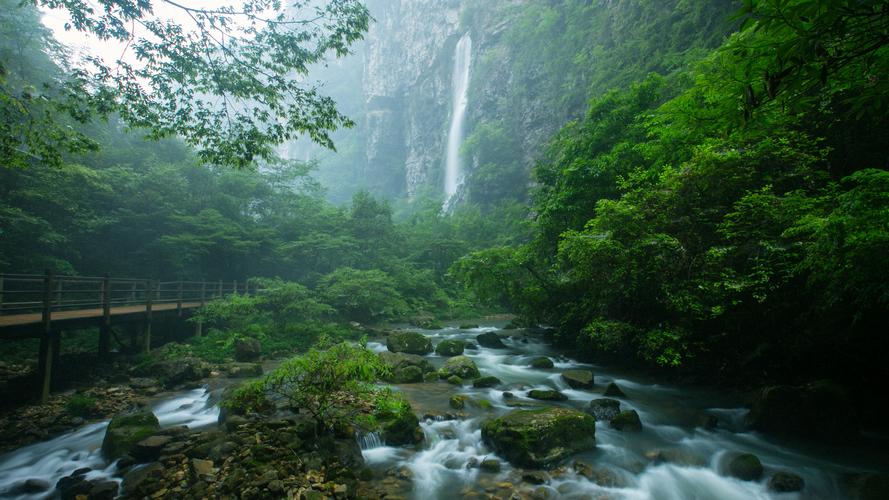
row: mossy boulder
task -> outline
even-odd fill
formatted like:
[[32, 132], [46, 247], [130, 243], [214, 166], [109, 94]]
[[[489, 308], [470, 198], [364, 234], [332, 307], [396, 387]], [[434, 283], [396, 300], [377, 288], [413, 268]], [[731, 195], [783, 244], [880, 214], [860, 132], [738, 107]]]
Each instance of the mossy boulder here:
[[532, 468], [550, 468], [575, 453], [595, 448], [595, 419], [586, 413], [564, 408], [543, 408], [527, 410], [515, 410], [501, 417], [486, 421], [481, 428], [482, 438], [492, 449], [515, 465]]
[[451, 408], [456, 409], [464, 409], [469, 398], [465, 395], [457, 395], [453, 395], [449, 400], [449, 404]]
[[455, 375], [463, 379], [474, 379], [479, 377], [480, 373], [475, 363], [468, 357], [462, 355], [451, 358], [447, 360], [439, 371], [441, 378], [447, 379]]
[[819, 381], [800, 386], [772, 386], [761, 389], [755, 398], [747, 418], [748, 424], [755, 430], [772, 433], [799, 435], [837, 441], [845, 440], [859, 432], [853, 404], [843, 389], [836, 384], [829, 381]]
[[256, 361], [260, 359], [262, 354], [262, 347], [260, 341], [254, 338], [240, 338], [235, 341], [234, 348], [234, 356], [236, 361], [241, 362], [245, 362]]
[[609, 421], [612, 428], [622, 431], [638, 432], [642, 430], [642, 425], [641, 420], [638, 414], [635, 410], [626, 410], [620, 412]]
[[419, 355], [423, 355], [432, 352], [432, 345], [430, 340], [426, 337], [418, 332], [401, 331], [392, 331], [387, 337], [387, 347], [389, 351], [399, 353], [405, 353]]
[[553, 361], [547, 357], [544, 356], [535, 358], [531, 361], [529, 366], [536, 369], [550, 369], [554, 367]]
[[728, 464], [728, 474], [733, 477], [747, 481], [756, 481], [763, 475], [763, 467], [761, 462], [757, 456], [749, 453], [744, 453], [736, 456], [731, 459]]
[[102, 454], [110, 461], [130, 452], [135, 448], [138, 443], [155, 434], [161, 429], [157, 418], [152, 412], [145, 410], [118, 414], [113, 417], [108, 425], [101, 447]]
[[586, 411], [595, 417], [597, 421], [601, 421], [605, 422], [610, 421], [620, 413], [620, 401], [607, 398], [599, 398], [591, 401], [589, 406]]
[[456, 375], [453, 375], [449, 377], [445, 380], [450, 384], [455, 385], [461, 385], [463, 384], [463, 380], [460, 376]]
[[420, 382], [424, 380], [424, 374], [435, 370], [426, 359], [421, 356], [413, 354], [397, 353], [385, 351], [378, 354], [380, 361], [390, 369], [390, 374], [385, 380], [395, 383], [409, 383]]
[[475, 338], [480, 346], [490, 348], [504, 348], [505, 346], [500, 338], [496, 333], [492, 332], [487, 332], [479, 335]]
[[565, 383], [572, 388], [577, 389], [589, 389], [593, 387], [594, 383], [594, 377], [592, 372], [588, 370], [567, 370], [560, 375]]
[[462, 355], [464, 350], [464, 341], [453, 339], [447, 339], [442, 341], [436, 346], [435, 351], [438, 355], [449, 357]]
[[535, 389], [529, 391], [527, 395], [532, 399], [547, 401], [565, 401], [569, 398], [557, 390]]
[[379, 432], [384, 441], [389, 445], [396, 446], [420, 443], [423, 439], [423, 434], [422, 430], [419, 426], [419, 420], [410, 405], [405, 404], [396, 411], [390, 411], [375, 414], [376, 419], [379, 424]]
[[613, 382], [609, 383], [604, 392], [603, 395], [610, 397], [619, 397], [624, 398], [626, 397], [625, 393], [621, 390], [617, 384]]
[[473, 382], [473, 387], [478, 388], [487, 388], [494, 387], [501, 384], [502, 382], [499, 378], [492, 376], [486, 376], [477, 378]]
[[479, 328], [479, 324], [465, 323], [459, 325], [459, 329], [467, 330], [468, 329], [474, 329]]

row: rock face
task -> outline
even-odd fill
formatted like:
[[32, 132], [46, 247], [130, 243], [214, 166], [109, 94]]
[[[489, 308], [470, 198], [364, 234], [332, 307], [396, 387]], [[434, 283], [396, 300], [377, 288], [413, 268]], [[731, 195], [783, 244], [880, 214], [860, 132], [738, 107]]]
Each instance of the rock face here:
[[588, 370], [568, 370], [562, 373], [562, 379], [571, 387], [575, 389], [589, 389], [593, 387], [594, 381], [593, 373]]
[[564, 408], [543, 408], [528, 410], [515, 410], [499, 418], [493, 419], [483, 423], [481, 431], [483, 440], [499, 454], [515, 465], [533, 468], [551, 468], [572, 454], [595, 448], [595, 419], [586, 413]]
[[461, 340], [447, 339], [442, 341], [436, 346], [435, 351], [439, 355], [448, 357], [453, 356], [462, 355], [464, 350], [464, 344]]
[[432, 352], [432, 345], [429, 339], [420, 333], [414, 332], [390, 332], [387, 338], [387, 347], [390, 352], [403, 353], [422, 355]]
[[480, 373], [475, 363], [470, 358], [461, 355], [448, 359], [440, 370], [439, 374], [441, 378], [448, 379], [455, 376], [461, 379], [474, 379], [479, 377]]
[[494, 348], [504, 348], [505, 346], [498, 335], [493, 332], [487, 332], [481, 334], [476, 337], [478, 344], [483, 347]]
[[620, 413], [620, 402], [617, 400], [605, 398], [591, 400], [589, 407], [586, 411], [594, 416], [597, 421], [610, 421]]
[[241, 362], [246, 362], [259, 360], [262, 352], [259, 340], [251, 338], [243, 338], [236, 340], [234, 345], [235, 351], [235, 360]]
[[843, 440], [858, 433], [858, 426], [851, 401], [841, 387], [828, 381], [819, 381], [801, 386], [772, 386], [763, 388], [757, 396], [747, 417], [748, 422], [754, 429], [765, 432], [792, 434], [814, 437], [830, 440]]
[[424, 374], [433, 371], [432, 365], [425, 359], [421, 356], [413, 354], [398, 353], [390, 352], [382, 352], [378, 354], [381, 361], [391, 369], [391, 376], [386, 380], [396, 383], [410, 383], [419, 382], [424, 379]]
[[118, 458], [122, 455], [133, 450], [139, 442], [151, 436], [160, 430], [160, 425], [155, 415], [149, 411], [139, 411], [116, 415], [110, 422], [106, 430], [101, 449], [104, 456], [110, 460]]

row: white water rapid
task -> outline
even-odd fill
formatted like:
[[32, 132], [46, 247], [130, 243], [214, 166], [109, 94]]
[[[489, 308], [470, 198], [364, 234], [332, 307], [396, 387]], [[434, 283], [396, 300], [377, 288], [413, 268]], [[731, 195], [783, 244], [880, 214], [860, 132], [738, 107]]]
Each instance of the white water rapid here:
[[454, 202], [454, 198], [463, 179], [462, 163], [459, 151], [464, 138], [464, 128], [468, 99], [468, 90], [470, 78], [470, 72], [472, 44], [471, 38], [468, 32], [460, 38], [455, 48], [454, 63], [452, 78], [452, 103], [451, 122], [449, 130], [446, 155], [444, 192], [445, 196], [444, 210], [449, 211]]
[[[117, 462], [109, 463], [102, 457], [100, 449], [108, 421], [88, 425], [45, 442], [29, 445], [0, 456], [0, 499], [12, 499], [31, 500], [51, 498], [58, 492], [54, 488], [58, 480], [79, 469], [86, 468], [92, 469], [85, 475], [87, 479], [105, 479], [120, 482], [119, 478], [114, 477]], [[182, 425], [194, 428], [215, 424], [218, 419], [219, 409], [210, 400], [210, 392], [204, 389], [195, 389], [157, 403], [151, 408], [163, 428]], [[48, 483], [51, 489], [47, 492], [29, 494], [22, 491], [24, 483], [29, 479], [37, 479]]]

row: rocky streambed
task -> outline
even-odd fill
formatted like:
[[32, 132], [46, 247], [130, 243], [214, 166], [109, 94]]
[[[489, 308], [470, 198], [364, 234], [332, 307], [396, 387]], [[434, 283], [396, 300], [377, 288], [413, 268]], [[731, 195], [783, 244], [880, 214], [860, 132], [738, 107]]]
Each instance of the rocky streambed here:
[[[311, 424], [297, 415], [278, 414], [273, 417], [221, 415], [216, 402], [224, 384], [160, 394], [126, 416], [107, 421], [87, 424], [52, 439], [19, 448], [0, 457], [0, 498], [115, 498], [308, 498], [612, 498], [617, 499], [886, 498], [889, 462], [883, 441], [873, 437], [846, 444], [828, 445], [802, 438], [778, 438], [750, 430], [747, 410], [736, 395], [716, 391], [677, 387], [579, 362], [551, 349], [540, 334], [491, 326], [465, 325], [434, 330], [398, 331], [368, 345], [392, 368], [389, 384], [407, 397], [420, 420], [397, 432], [317, 437]], [[770, 391], [766, 397], [790, 402], [799, 410], [836, 400], [830, 387], [812, 386], [807, 392]], [[757, 407], [755, 417], [771, 427], [788, 421], [770, 407]], [[236, 376], [250, 375], [246, 365], [231, 368]], [[109, 445], [107, 435], [117, 433], [121, 439]], [[843, 421], [821, 425], [826, 428], [849, 425]]]

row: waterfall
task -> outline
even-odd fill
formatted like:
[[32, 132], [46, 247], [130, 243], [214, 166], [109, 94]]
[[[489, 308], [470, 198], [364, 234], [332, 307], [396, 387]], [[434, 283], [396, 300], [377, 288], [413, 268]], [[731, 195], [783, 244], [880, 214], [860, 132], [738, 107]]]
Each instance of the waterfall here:
[[453, 199], [462, 181], [463, 174], [459, 150], [464, 138], [464, 127], [465, 117], [468, 101], [469, 72], [471, 60], [472, 41], [468, 32], [460, 38], [455, 48], [454, 63], [452, 78], [452, 103], [451, 122], [448, 135], [445, 170], [445, 183], [444, 190], [445, 198], [444, 209], [448, 211], [453, 203]]

